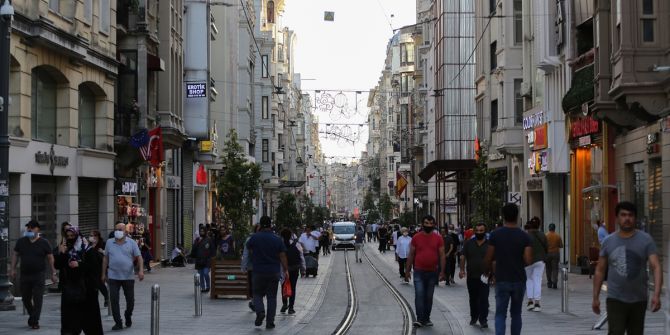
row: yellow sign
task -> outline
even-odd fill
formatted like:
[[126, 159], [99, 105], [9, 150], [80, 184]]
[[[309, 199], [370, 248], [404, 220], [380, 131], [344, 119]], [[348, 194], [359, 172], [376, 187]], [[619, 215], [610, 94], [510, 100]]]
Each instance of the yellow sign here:
[[208, 140], [203, 140], [205, 141], [200, 141], [200, 151], [203, 152], [211, 152], [213, 147], [213, 142]]

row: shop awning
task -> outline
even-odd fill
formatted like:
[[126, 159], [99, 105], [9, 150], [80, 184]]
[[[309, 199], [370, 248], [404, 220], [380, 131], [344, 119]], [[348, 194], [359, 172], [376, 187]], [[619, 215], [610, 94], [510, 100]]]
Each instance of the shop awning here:
[[571, 87], [562, 99], [562, 106], [564, 113], [568, 113], [573, 110], [580, 109], [582, 104], [593, 101], [594, 97], [594, 65], [591, 64], [574, 72], [571, 83]]
[[442, 171], [452, 171], [471, 170], [476, 167], [476, 162], [473, 158], [472, 160], [435, 160], [431, 162], [424, 168], [420, 171], [418, 175], [424, 182], [428, 182], [437, 172]]

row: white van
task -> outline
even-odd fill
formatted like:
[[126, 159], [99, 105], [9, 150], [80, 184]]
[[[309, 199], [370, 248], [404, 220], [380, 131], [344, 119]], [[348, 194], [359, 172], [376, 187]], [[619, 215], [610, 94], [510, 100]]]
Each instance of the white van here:
[[351, 247], [349, 248], [354, 248], [355, 238], [356, 224], [353, 222], [337, 222], [332, 224], [332, 249], [335, 250], [339, 247], [342, 248]]

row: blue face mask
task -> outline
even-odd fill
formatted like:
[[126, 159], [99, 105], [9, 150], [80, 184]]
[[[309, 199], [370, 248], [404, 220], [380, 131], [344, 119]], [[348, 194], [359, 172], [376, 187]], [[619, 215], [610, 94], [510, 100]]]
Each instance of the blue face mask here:
[[24, 236], [30, 238], [30, 239], [34, 238], [36, 234], [34, 232], [30, 231], [25, 231], [24, 234]]

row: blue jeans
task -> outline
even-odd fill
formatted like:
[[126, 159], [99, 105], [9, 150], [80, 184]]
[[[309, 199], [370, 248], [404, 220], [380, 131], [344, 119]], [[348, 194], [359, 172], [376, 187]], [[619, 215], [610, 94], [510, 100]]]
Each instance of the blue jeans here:
[[[253, 299], [256, 313], [259, 315], [265, 313], [266, 315], [266, 324], [274, 324], [275, 314], [276, 314], [277, 296], [280, 273], [262, 273], [254, 272], [252, 281]], [[263, 297], [266, 297], [267, 303], [267, 312], [263, 302]]]
[[200, 282], [201, 290], [205, 290], [210, 288], [210, 270], [209, 266], [204, 268], [200, 269], [197, 270], [200, 276]]
[[415, 306], [417, 321], [424, 323], [430, 321], [430, 317], [432, 308], [434, 290], [438, 280], [438, 272], [431, 272], [418, 270], [414, 270], [414, 277], [415, 299]]
[[525, 290], [525, 282], [497, 282], [495, 290], [496, 294], [495, 330], [496, 335], [504, 335], [506, 330], [506, 319], [508, 306], [511, 300], [510, 314], [511, 316], [511, 335], [520, 335], [522, 327], [521, 311]]

